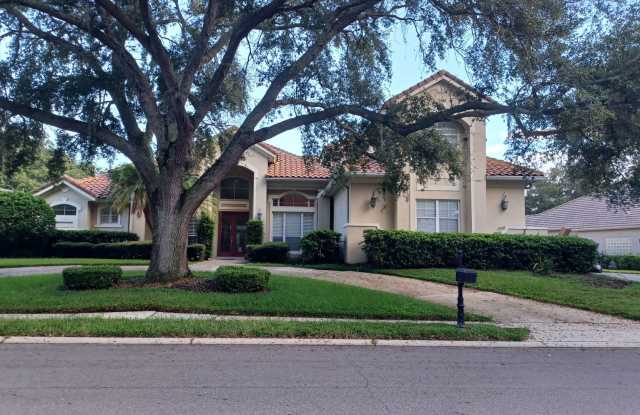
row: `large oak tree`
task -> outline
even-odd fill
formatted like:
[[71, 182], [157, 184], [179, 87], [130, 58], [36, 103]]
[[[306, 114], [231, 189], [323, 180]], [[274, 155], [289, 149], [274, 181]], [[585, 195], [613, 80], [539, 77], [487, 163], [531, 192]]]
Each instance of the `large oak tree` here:
[[[189, 220], [203, 200], [212, 192], [249, 147], [294, 128], [302, 130], [306, 153], [318, 155], [324, 147], [323, 161], [356, 163], [363, 157], [375, 158], [388, 169], [387, 187], [401, 190], [406, 178], [403, 167], [410, 164], [423, 178], [444, 167], [456, 175], [458, 154], [430, 128], [437, 122], [510, 113], [523, 137], [533, 137], [538, 129], [549, 130], [566, 101], [559, 102], [558, 69], [580, 40], [578, 34], [584, 32], [585, 18], [592, 18], [598, 12], [589, 1], [555, 0], [65, 0], [0, 0], [0, 109], [19, 123], [42, 123], [57, 129], [58, 145], [68, 151], [81, 151], [86, 158], [120, 152], [136, 166], [149, 196], [154, 246], [147, 278], [162, 281], [189, 273], [185, 252]], [[458, 97], [449, 104], [411, 100], [384, 104], [386, 82], [391, 76], [391, 35], [396, 29], [414, 32], [426, 70], [450, 53], [456, 53], [466, 64], [474, 84], [482, 93]], [[219, 140], [219, 158], [207, 166], [193, 185], [185, 186], [185, 176], [193, 170], [196, 150], [211, 140]], [[498, 98], [500, 102], [483, 99], [484, 94]]]

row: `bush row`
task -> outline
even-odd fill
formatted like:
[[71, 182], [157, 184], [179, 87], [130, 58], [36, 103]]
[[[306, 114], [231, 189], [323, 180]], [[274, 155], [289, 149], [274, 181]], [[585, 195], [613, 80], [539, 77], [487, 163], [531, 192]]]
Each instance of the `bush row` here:
[[306, 235], [302, 238], [300, 246], [302, 251], [301, 256], [302, 261], [306, 263], [334, 263], [341, 262], [340, 253], [340, 239], [341, 235], [331, 230], [316, 230]]
[[624, 270], [640, 270], [640, 256], [628, 255], [602, 255], [600, 259], [601, 265], [605, 268], [612, 268]]
[[[131, 259], [149, 259], [151, 255], [152, 242], [148, 241], [140, 242], [112, 243], [102, 243], [94, 244], [86, 242], [60, 242], [53, 245], [53, 255], [57, 257], [78, 258], [108, 258]], [[187, 249], [187, 254], [190, 261], [200, 261], [205, 259], [205, 253], [206, 247], [202, 244], [190, 244]]]
[[288, 245], [283, 242], [266, 242], [268, 243], [253, 245], [247, 245], [246, 258], [252, 262], [264, 262], [283, 263], [287, 262], [289, 249]]
[[137, 234], [129, 232], [119, 231], [87, 230], [55, 230], [51, 237], [52, 244], [63, 242], [83, 242], [96, 244], [101, 243], [112, 243], [138, 241], [139, 238]]
[[597, 244], [591, 240], [574, 237], [509, 235], [497, 234], [471, 234], [429, 233], [410, 231], [369, 230], [365, 232], [363, 247], [369, 261], [376, 266], [390, 268], [453, 267], [458, 265], [458, 253], [462, 252], [464, 266], [481, 269], [506, 269], [533, 270], [542, 261], [551, 261], [554, 271], [567, 272], [590, 272], [597, 258]]

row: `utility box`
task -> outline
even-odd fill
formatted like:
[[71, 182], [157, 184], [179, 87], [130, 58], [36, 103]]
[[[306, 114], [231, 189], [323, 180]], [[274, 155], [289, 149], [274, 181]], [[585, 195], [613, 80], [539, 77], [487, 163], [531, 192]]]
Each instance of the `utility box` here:
[[473, 270], [465, 268], [456, 268], [456, 283], [463, 283], [475, 284], [477, 281], [477, 272]]

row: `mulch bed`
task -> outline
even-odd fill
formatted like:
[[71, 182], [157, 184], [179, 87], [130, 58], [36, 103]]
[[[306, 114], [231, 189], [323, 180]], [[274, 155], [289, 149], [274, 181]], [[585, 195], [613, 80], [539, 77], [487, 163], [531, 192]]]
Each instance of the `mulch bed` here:
[[122, 280], [117, 284], [116, 288], [171, 288], [187, 290], [195, 292], [209, 292], [216, 291], [211, 280], [203, 278], [191, 277], [186, 277], [175, 281], [167, 282], [156, 282], [152, 283], [148, 282], [143, 278], [133, 278]]

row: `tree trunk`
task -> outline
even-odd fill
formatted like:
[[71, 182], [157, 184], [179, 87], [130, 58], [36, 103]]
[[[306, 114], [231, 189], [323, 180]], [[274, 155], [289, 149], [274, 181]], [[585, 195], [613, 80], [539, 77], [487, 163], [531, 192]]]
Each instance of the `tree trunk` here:
[[146, 274], [146, 280], [156, 282], [164, 282], [178, 279], [190, 275], [187, 256], [188, 234], [189, 223], [193, 212], [187, 212], [181, 208], [179, 201], [182, 193], [182, 183], [172, 185], [165, 182], [161, 184], [161, 188], [150, 199], [153, 228], [152, 229], [153, 241], [150, 264]]

